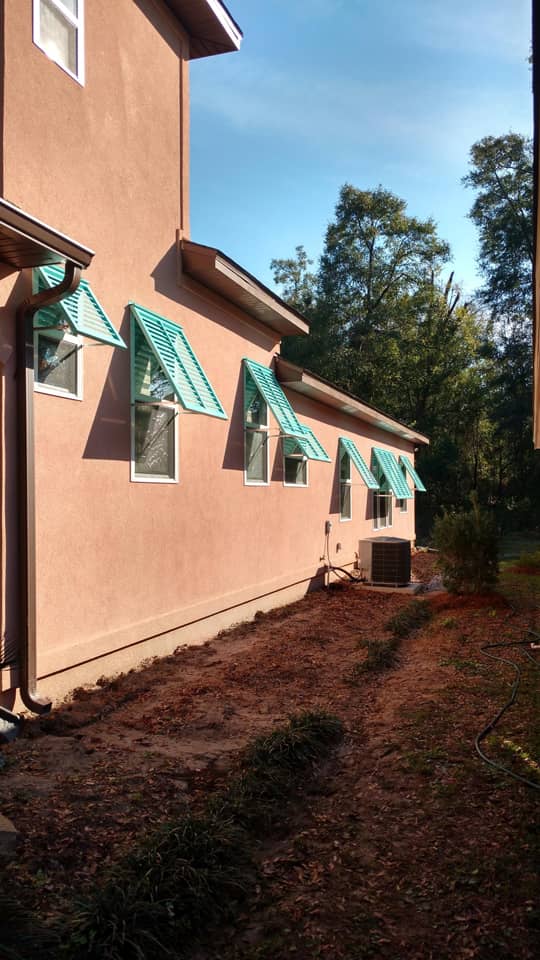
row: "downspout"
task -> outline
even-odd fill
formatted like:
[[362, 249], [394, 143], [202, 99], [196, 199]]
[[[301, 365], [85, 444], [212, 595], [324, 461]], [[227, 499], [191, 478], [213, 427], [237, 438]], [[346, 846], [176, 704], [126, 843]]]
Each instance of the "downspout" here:
[[31, 711], [38, 714], [49, 713], [52, 702], [39, 694], [36, 688], [36, 646], [37, 624], [36, 585], [37, 570], [36, 565], [35, 460], [34, 433], [34, 340], [33, 317], [37, 310], [56, 303], [76, 290], [80, 281], [81, 270], [74, 262], [66, 261], [64, 279], [56, 286], [32, 295], [18, 306], [16, 316], [16, 370], [17, 392], [19, 522], [18, 538], [19, 562], [19, 642], [20, 696], [25, 706]]

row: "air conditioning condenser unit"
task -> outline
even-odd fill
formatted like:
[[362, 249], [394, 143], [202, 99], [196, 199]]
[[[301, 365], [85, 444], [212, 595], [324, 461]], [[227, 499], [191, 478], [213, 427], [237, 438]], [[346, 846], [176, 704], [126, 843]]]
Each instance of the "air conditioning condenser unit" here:
[[393, 537], [380, 536], [359, 541], [359, 561], [362, 575], [369, 584], [385, 586], [406, 586], [410, 583], [411, 563], [411, 544], [409, 540]]

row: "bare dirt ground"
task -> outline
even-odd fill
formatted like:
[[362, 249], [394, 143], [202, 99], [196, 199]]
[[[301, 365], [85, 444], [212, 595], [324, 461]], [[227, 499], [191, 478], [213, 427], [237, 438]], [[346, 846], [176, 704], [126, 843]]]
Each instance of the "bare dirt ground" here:
[[[294, 957], [357, 960], [366, 957], [454, 960], [531, 960], [539, 955], [540, 831], [537, 816], [539, 794], [482, 764], [473, 752], [474, 737], [507, 697], [511, 675], [481, 658], [480, 644], [524, 637], [531, 613], [516, 613], [497, 595], [468, 600], [437, 593], [425, 597], [435, 613], [431, 623], [402, 642], [398, 664], [384, 673], [358, 676], [355, 670], [366, 656], [362, 641], [387, 637], [386, 622], [412, 598], [343, 584], [223, 633], [204, 647], [179, 649], [174, 655], [76, 696], [47, 719], [30, 721], [22, 738], [2, 750], [8, 763], [0, 773], [0, 809], [22, 832], [18, 859], [9, 866], [10, 885], [19, 886], [42, 913], [53, 913], [155, 825], [193, 806], [227, 778], [243, 745], [296, 712], [320, 707], [337, 715], [346, 724], [346, 739], [337, 757], [307, 794], [289, 830], [259, 851], [264, 882], [234, 929], [219, 931], [200, 956], [233, 960]], [[521, 745], [538, 719], [535, 684], [505, 722], [505, 735]], [[429, 582], [434, 574], [434, 555], [418, 553], [414, 564], [417, 579]]]

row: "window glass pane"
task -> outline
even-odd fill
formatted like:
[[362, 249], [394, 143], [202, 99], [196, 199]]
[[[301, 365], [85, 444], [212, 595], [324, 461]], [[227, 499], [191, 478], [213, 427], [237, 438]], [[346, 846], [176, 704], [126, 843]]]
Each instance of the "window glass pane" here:
[[135, 406], [135, 474], [143, 476], [152, 476], [173, 479], [175, 474], [174, 449], [175, 427], [174, 423], [176, 414], [174, 409], [163, 407], [140, 404]]
[[251, 481], [265, 483], [267, 480], [267, 455], [266, 450], [267, 436], [266, 432], [251, 430], [246, 430], [245, 435], [245, 458], [247, 479]]
[[[51, 0], [41, 0], [40, 13], [40, 44], [48, 55], [54, 60], [68, 69], [75, 75], [77, 72], [77, 29], [66, 18], [54, 4]], [[69, 1], [66, 6], [71, 7]]]
[[267, 425], [267, 407], [265, 402], [258, 392], [251, 400], [245, 411], [245, 417], [246, 423], [256, 425]]
[[374, 525], [376, 529], [385, 528], [383, 527], [391, 526], [392, 520], [392, 496], [390, 495], [374, 493]]
[[351, 519], [351, 485], [348, 483], [340, 483], [340, 514], [343, 519]]
[[301, 484], [305, 485], [307, 482], [307, 464], [305, 460], [299, 458], [285, 457], [285, 482], [289, 484]]
[[60, 340], [39, 333], [37, 349], [37, 366], [36, 377], [39, 382], [71, 394], [77, 395], [77, 357], [78, 345], [70, 341]]
[[64, 7], [66, 7], [76, 18], [78, 15], [78, 0], [60, 0]]
[[350, 459], [349, 455], [347, 453], [343, 453], [341, 457], [340, 466], [340, 476], [341, 480], [349, 480], [351, 476]]
[[169, 380], [150, 348], [138, 325], [134, 325], [134, 382], [135, 396], [140, 399], [163, 400], [174, 400], [174, 394]]

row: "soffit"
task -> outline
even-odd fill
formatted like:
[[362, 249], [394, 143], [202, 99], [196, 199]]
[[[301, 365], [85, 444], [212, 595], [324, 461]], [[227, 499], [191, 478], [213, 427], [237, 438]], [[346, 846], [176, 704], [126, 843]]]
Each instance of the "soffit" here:
[[296, 335], [309, 333], [309, 324], [307, 320], [231, 259], [218, 250], [183, 239], [180, 250], [182, 271], [195, 280], [232, 303], [245, 313], [282, 335]]
[[33, 217], [0, 197], [0, 262], [5, 263], [19, 270], [25, 268], [43, 266], [68, 260], [83, 268], [88, 267], [94, 255], [92, 251]]
[[283, 386], [340, 411], [417, 445], [429, 445], [429, 439], [412, 428], [392, 418], [332, 384], [289, 362], [280, 357], [276, 357], [276, 377]]
[[221, 0], [165, 0], [166, 5], [180, 20], [190, 37], [190, 60], [239, 50], [243, 35], [241, 30]]

